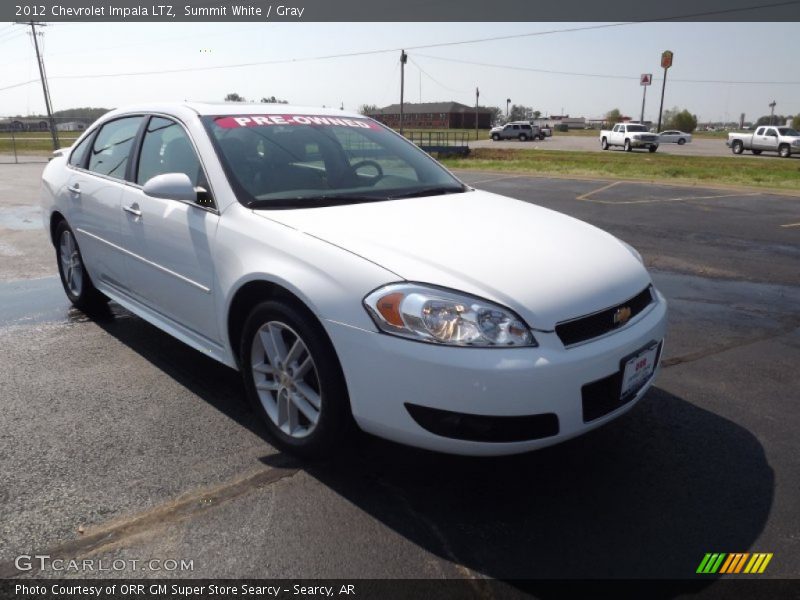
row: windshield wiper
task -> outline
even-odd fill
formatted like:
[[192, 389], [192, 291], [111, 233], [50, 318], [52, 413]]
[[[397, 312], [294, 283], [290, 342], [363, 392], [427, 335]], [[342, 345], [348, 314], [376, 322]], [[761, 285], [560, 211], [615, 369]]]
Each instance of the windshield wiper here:
[[246, 204], [247, 207], [253, 209], [278, 209], [311, 208], [363, 203], [385, 200], [387, 198], [380, 196], [354, 195], [343, 195], [327, 196], [326, 195], [311, 197], [280, 198], [272, 199], [256, 199]]
[[403, 193], [396, 194], [388, 197], [389, 200], [418, 197], [429, 196], [442, 195], [454, 193], [461, 193], [467, 191], [467, 187], [439, 186], [425, 187], [427, 188], [418, 189]]

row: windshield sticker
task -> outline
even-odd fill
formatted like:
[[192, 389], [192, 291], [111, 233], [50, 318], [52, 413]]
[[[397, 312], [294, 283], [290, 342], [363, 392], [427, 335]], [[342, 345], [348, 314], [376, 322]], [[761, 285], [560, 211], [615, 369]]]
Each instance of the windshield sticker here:
[[293, 115], [249, 115], [245, 116], [215, 117], [215, 124], [220, 127], [232, 129], [234, 128], [279, 125], [297, 125], [340, 126], [371, 129], [378, 129], [379, 126], [365, 119], [342, 118], [325, 116]]

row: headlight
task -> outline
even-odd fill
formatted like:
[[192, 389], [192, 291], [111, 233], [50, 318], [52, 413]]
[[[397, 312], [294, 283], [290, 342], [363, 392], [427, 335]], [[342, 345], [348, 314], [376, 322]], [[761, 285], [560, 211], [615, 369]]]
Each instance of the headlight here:
[[364, 305], [380, 330], [386, 333], [419, 341], [457, 346], [484, 347], [534, 346], [538, 345], [530, 329], [521, 318], [508, 309], [485, 300], [456, 292], [415, 284], [398, 283], [385, 286], [374, 291], [364, 299]]

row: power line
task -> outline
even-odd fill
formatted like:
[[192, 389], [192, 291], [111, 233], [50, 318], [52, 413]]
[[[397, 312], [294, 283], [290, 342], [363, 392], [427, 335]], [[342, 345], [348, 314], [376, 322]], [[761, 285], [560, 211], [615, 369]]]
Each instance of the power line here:
[[443, 84], [433, 77], [428, 73], [415, 61], [409, 57], [409, 61], [417, 67], [419, 71], [435, 83], [446, 90], [458, 93], [465, 94], [470, 92], [463, 90], [458, 90], [450, 87]]
[[[431, 59], [467, 65], [530, 72], [549, 74], [600, 78], [634, 80], [639, 80], [639, 76], [630, 76], [610, 74], [588, 73], [561, 71], [529, 67], [472, 61], [416, 53], [416, 56]], [[722, 80], [678, 79], [672, 79], [673, 82], [692, 83], [737, 84], [742, 84], [791, 85], [800, 85], [800, 81], [744, 81]]]

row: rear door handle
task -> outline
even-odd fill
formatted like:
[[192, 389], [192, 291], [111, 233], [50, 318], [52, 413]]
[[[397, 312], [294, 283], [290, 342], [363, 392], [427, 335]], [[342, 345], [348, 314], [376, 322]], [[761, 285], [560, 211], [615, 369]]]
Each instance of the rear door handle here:
[[79, 195], [81, 194], [80, 186], [77, 183], [71, 186], [68, 186], [68, 191], [74, 194]]
[[137, 203], [135, 203], [130, 206], [123, 206], [123, 210], [135, 216], [136, 217], [141, 217], [142, 213]]

